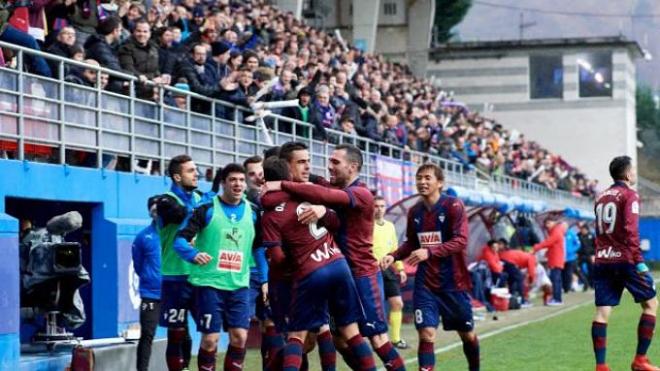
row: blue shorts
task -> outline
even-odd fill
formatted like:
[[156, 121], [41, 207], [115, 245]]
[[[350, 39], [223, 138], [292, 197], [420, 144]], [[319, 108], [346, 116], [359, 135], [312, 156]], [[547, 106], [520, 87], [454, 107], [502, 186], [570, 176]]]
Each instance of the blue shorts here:
[[275, 325], [278, 332], [283, 333], [287, 332], [287, 323], [288, 309], [291, 302], [291, 282], [288, 280], [271, 280], [269, 282], [268, 303], [269, 313], [269, 317]]
[[249, 329], [250, 324], [249, 301], [249, 288], [245, 287], [234, 291], [222, 290], [211, 287], [203, 286], [195, 287], [195, 298], [198, 311], [197, 319], [197, 330], [204, 334], [215, 333], [219, 333], [222, 327], [226, 331], [231, 328], [240, 328]]
[[288, 323], [287, 327], [289, 331], [316, 331], [323, 325], [328, 324], [330, 314], [333, 318], [335, 326], [341, 327], [358, 322], [364, 318], [357, 290], [349, 267], [345, 259], [339, 259], [316, 270], [300, 280], [294, 281], [292, 291], [292, 300], [289, 309]]
[[637, 303], [649, 300], [656, 296], [655, 284], [652, 276], [647, 272], [641, 273], [637, 271], [635, 265], [627, 263], [621, 264], [596, 264], [593, 268], [593, 279], [595, 291], [595, 302], [596, 306], [618, 306], [624, 287], [630, 292]]
[[388, 327], [384, 309], [385, 305], [382, 273], [379, 270], [377, 273], [369, 276], [354, 278], [361, 304], [363, 308], [365, 319], [359, 322], [360, 333], [366, 337], [370, 337], [388, 332]]
[[451, 331], [468, 332], [473, 330], [474, 326], [473, 316], [471, 302], [469, 295], [464, 291], [450, 291], [439, 293], [433, 293], [421, 283], [415, 286], [413, 294], [413, 301], [415, 325], [417, 329], [428, 327], [437, 328], [441, 317], [444, 331]]
[[250, 280], [250, 289], [249, 299], [250, 317], [256, 317], [258, 320], [263, 321], [270, 318], [270, 309], [266, 303], [265, 304], [261, 289], [262, 284], [256, 275], [252, 274]]
[[193, 287], [188, 281], [162, 281], [161, 288], [161, 313], [159, 323], [161, 327], [176, 328], [187, 327], [187, 322], [188, 312], [191, 312], [195, 317], [194, 310], [194, 302]]

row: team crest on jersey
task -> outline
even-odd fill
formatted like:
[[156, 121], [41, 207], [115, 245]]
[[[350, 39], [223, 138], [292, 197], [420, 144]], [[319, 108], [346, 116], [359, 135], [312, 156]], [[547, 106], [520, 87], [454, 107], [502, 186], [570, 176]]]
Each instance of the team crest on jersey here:
[[421, 247], [426, 247], [442, 243], [441, 231], [434, 231], [432, 232], [421, 232], [417, 234], [418, 236], [419, 243]]
[[277, 212], [283, 212], [286, 204], [286, 202], [282, 202], [282, 203], [277, 206], [276, 206], [274, 210]]
[[441, 213], [438, 218], [438, 220], [442, 223], [444, 223], [445, 219], [445, 214], [443, 213]]

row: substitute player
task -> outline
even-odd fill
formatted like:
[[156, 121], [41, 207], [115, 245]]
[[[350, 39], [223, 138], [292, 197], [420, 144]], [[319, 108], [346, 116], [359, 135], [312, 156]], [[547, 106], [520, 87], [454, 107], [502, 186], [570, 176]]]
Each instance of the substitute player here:
[[176, 371], [187, 368], [190, 360], [192, 341], [188, 332], [187, 317], [189, 311], [193, 311], [194, 307], [192, 286], [188, 282], [188, 278], [192, 265], [179, 257], [173, 247], [176, 234], [186, 220], [192, 213], [194, 208], [198, 206], [202, 198], [196, 189], [198, 185], [198, 173], [196, 165], [188, 155], [179, 155], [172, 158], [169, 163], [168, 172], [172, 182], [171, 190], [158, 200], [157, 207], [158, 218], [157, 225], [162, 249], [161, 268], [162, 280], [160, 325], [168, 328], [167, 337], [166, 359], [169, 370]]
[[[287, 181], [279, 182], [267, 182], [267, 189], [271, 191], [283, 190], [298, 199], [331, 207], [337, 212], [341, 222], [340, 230], [337, 237], [339, 247], [348, 260], [360, 297], [365, 314], [365, 320], [360, 322], [360, 333], [369, 338], [374, 349], [388, 370], [401, 370], [405, 369], [403, 360], [389, 340], [387, 333], [388, 329], [384, 311], [384, 298], [382, 286], [382, 276], [373, 252], [373, 196], [369, 190], [359, 179], [359, 174], [363, 164], [362, 152], [355, 146], [350, 144], [341, 144], [336, 146], [329, 160], [330, 183], [337, 189], [313, 184], [305, 184]], [[357, 366], [357, 361], [344, 351], [343, 355], [352, 366]]]
[[[400, 349], [408, 349], [408, 344], [402, 339], [400, 334], [401, 330], [403, 303], [400, 286], [406, 282], [407, 278], [402, 262], [396, 262], [394, 267], [382, 271], [384, 287], [384, 293], [389, 305], [389, 323], [391, 340], [394, 346]], [[373, 251], [377, 261], [380, 261], [385, 255], [394, 251], [398, 248], [398, 241], [395, 228], [393, 224], [385, 219], [386, 205], [385, 199], [381, 196], [374, 197], [374, 226]]]
[[656, 318], [657, 303], [654, 281], [650, 274], [641, 254], [638, 224], [639, 220], [639, 196], [631, 187], [635, 184], [636, 174], [630, 156], [621, 156], [613, 159], [608, 168], [614, 184], [598, 196], [595, 203], [596, 227], [594, 278], [596, 312], [592, 325], [592, 335], [597, 371], [611, 370], [606, 363], [606, 332], [608, 319], [614, 306], [618, 305], [624, 288], [630, 292], [637, 303], [641, 304], [642, 312], [638, 327], [638, 343], [631, 369], [635, 371], [660, 370], [659, 368], [651, 364], [646, 355], [653, 336]]
[[[343, 255], [336, 245], [326, 226], [332, 230], [338, 227], [339, 221], [332, 211], [326, 212], [320, 224], [315, 223], [303, 224], [298, 219], [302, 212], [311, 205], [305, 202], [300, 202], [285, 192], [269, 192], [261, 198], [264, 209], [262, 224], [264, 236], [264, 245], [268, 247], [272, 265], [284, 264], [285, 259], [292, 273], [292, 300], [288, 307], [288, 341], [283, 353], [283, 370], [296, 370], [301, 369], [304, 343], [308, 332], [316, 330], [327, 323], [328, 311], [333, 317], [336, 325], [358, 360], [361, 370], [376, 370], [371, 350], [360, 334], [357, 323], [362, 317], [362, 311], [357, 292], [350, 270]], [[266, 180], [274, 181], [291, 179], [286, 160], [275, 158], [268, 158], [264, 165], [264, 169]], [[323, 369], [335, 369], [335, 364], [330, 368], [324, 365]], [[283, 248], [286, 253], [284, 258]]]
[[[195, 289], [195, 303], [197, 311], [197, 329], [203, 334], [198, 356], [198, 369], [203, 370], [215, 370], [217, 346], [220, 331], [223, 326], [229, 332], [229, 343], [224, 362], [224, 371], [237, 371], [242, 370], [246, 351], [245, 347], [250, 322], [249, 293], [250, 269], [257, 217], [251, 206], [243, 196], [246, 188], [245, 169], [239, 164], [229, 164], [223, 168], [221, 173], [222, 193], [196, 209], [184, 228], [178, 233], [174, 246], [178, 254], [187, 261], [195, 264], [188, 279]], [[195, 238], [195, 246], [190, 244]]]
[[413, 295], [415, 323], [419, 336], [418, 358], [420, 370], [433, 370], [435, 364], [434, 343], [440, 316], [445, 331], [457, 331], [463, 342], [463, 349], [471, 371], [478, 370], [480, 366], [479, 351], [479, 343], [475, 332], [470, 298], [468, 294], [471, 284], [466, 262], [467, 256], [468, 224], [463, 202], [454, 197], [441, 194], [444, 178], [442, 170], [434, 164], [424, 164], [418, 168], [416, 175], [417, 190], [422, 199], [408, 211], [407, 233], [407, 241], [395, 252], [384, 257], [381, 262], [383, 268], [389, 267], [394, 261], [405, 259], [412, 265], [419, 265], [416, 275]]

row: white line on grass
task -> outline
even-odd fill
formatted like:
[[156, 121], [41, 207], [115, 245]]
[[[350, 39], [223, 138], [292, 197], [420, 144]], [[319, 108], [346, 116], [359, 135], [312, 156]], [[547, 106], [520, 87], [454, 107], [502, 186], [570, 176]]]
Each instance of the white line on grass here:
[[[567, 307], [554, 312], [532, 320], [529, 320], [507, 326], [478, 335], [479, 340], [481, 340], [525, 326], [544, 321], [549, 319], [569, 312], [589, 304], [593, 304], [593, 300], [589, 300], [571, 307]], [[463, 345], [462, 342], [458, 341], [442, 347], [435, 349], [434, 354], [438, 354], [443, 353]], [[416, 357], [405, 359], [405, 364], [417, 363], [418, 359]], [[660, 283], [660, 278], [655, 278], [654, 283]]]
[[[571, 307], [564, 308], [557, 311], [532, 320], [529, 320], [507, 326], [491, 331], [482, 334], [478, 334], [479, 340], [482, 340], [494, 336], [535, 323], [541, 322], [566, 313], [589, 304], [593, 304], [593, 301], [587, 301]], [[438, 354], [443, 353], [463, 345], [462, 342], [458, 341], [440, 348], [435, 349], [434, 354]], [[415, 363], [418, 361], [417, 357], [405, 359], [405, 364]]]

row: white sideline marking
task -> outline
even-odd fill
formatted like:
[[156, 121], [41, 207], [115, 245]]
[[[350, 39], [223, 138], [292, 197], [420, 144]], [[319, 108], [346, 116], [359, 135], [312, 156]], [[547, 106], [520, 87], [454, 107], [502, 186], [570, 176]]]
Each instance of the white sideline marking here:
[[[513, 324], [482, 334], [478, 334], [479, 340], [485, 339], [494, 336], [522, 327], [532, 324], [544, 321], [546, 320], [566, 313], [589, 304], [593, 305], [593, 301], [590, 300], [571, 307], [564, 308], [557, 311], [535, 319]], [[462, 342], [458, 341], [440, 348], [435, 349], [434, 354], [438, 354], [443, 353], [463, 345]], [[417, 363], [417, 357], [405, 359], [405, 364]]]
[[[564, 314], [589, 304], [594, 304], [593, 300], [589, 300], [571, 307], [567, 307], [535, 319], [522, 322], [510, 325], [482, 334], [478, 334], [479, 340], [485, 339], [503, 333], [522, 327], [532, 324], [544, 321], [562, 314]], [[463, 345], [462, 342], [458, 341], [440, 348], [435, 349], [434, 354], [438, 354], [443, 353]], [[418, 359], [417, 357], [405, 359], [404, 364], [417, 363]], [[660, 278], [655, 278], [654, 283], [660, 283]]]

